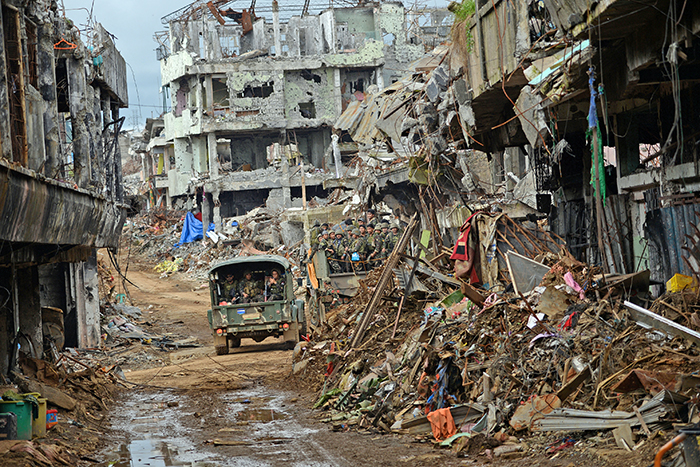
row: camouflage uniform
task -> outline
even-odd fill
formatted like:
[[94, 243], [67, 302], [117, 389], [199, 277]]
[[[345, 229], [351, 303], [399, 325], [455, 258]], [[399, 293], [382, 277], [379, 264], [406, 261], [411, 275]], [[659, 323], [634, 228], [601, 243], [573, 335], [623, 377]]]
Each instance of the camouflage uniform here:
[[376, 256], [380, 259], [384, 259], [388, 257], [389, 252], [386, 247], [387, 240], [389, 235], [388, 227], [388, 223], [382, 222], [379, 226], [381, 230], [379, 232], [379, 243], [380, 253]]
[[364, 265], [362, 262], [366, 259], [367, 255], [367, 246], [365, 238], [359, 236], [360, 234], [359, 229], [353, 230], [353, 235], [357, 238], [354, 238], [350, 244], [349, 248], [349, 252], [351, 255], [355, 253], [359, 254], [359, 261], [353, 261], [353, 266], [355, 270], [364, 270]]
[[392, 227], [392, 232], [389, 233], [386, 240], [385, 245], [387, 256], [394, 250], [399, 240], [401, 235], [400, 232], [393, 233], [393, 229]]
[[280, 274], [273, 284], [270, 279], [268, 283], [266, 294], [269, 300], [283, 300], [284, 296], [285, 280]]
[[[262, 301], [262, 292], [260, 282], [251, 278], [251, 279], [243, 278], [239, 283], [238, 291], [241, 297], [241, 301], [244, 303]], [[243, 294], [247, 294], [246, 298]]]
[[236, 280], [234, 280], [231, 282], [225, 281], [221, 286], [221, 299], [231, 299], [237, 294], [238, 290], [238, 284]]
[[321, 228], [320, 225], [318, 221], [316, 221], [313, 227], [310, 231], [310, 245], [313, 251], [315, 251], [314, 248], [318, 246], [318, 236], [321, 232]]
[[333, 245], [334, 251], [334, 257], [339, 268], [339, 272], [350, 272], [350, 267], [348, 249], [348, 242], [346, 238], [339, 232]]
[[367, 252], [367, 256], [368, 266], [371, 270], [378, 264], [377, 261], [378, 257], [377, 256], [381, 251], [381, 244], [379, 241], [379, 237], [378, 232], [374, 231], [366, 236]]

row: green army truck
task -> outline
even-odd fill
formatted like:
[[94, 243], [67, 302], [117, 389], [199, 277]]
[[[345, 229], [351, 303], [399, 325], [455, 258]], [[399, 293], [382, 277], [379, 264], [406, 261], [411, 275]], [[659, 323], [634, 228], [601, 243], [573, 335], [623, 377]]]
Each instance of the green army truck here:
[[[289, 262], [283, 257], [275, 255], [258, 255], [246, 257], [240, 257], [222, 262], [213, 267], [208, 274], [211, 302], [211, 308], [207, 313], [214, 340], [217, 355], [226, 355], [230, 348], [240, 347], [242, 338], [251, 338], [260, 343], [267, 337], [284, 337], [285, 341], [295, 344], [305, 332], [304, 301], [296, 299], [294, 291], [294, 281]], [[273, 270], [277, 270], [284, 283], [282, 287], [277, 286], [278, 295], [271, 294], [270, 279], [273, 275]], [[252, 281], [255, 285], [255, 292], [246, 297], [242, 293], [245, 284], [249, 285]], [[246, 283], [246, 274], [250, 274], [250, 278]]]

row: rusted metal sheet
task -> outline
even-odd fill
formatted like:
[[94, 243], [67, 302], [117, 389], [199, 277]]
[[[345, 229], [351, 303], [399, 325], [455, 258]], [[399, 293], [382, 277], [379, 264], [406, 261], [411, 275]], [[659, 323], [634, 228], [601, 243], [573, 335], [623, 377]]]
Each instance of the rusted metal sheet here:
[[32, 172], [19, 168], [13, 168], [5, 160], [0, 160], [0, 237], [2, 241], [54, 245], [58, 248], [64, 245], [78, 245], [98, 248], [103, 247], [117, 247], [126, 212], [122, 207], [84, 190], [73, 189], [58, 181], [38, 179]]
[[655, 372], [637, 369], [631, 371], [621, 381], [611, 388], [611, 392], [626, 393], [642, 388], [649, 393], [654, 394], [666, 389], [676, 392], [681, 392], [687, 389], [694, 387], [700, 382], [700, 378], [692, 375], [685, 375], [667, 372]]

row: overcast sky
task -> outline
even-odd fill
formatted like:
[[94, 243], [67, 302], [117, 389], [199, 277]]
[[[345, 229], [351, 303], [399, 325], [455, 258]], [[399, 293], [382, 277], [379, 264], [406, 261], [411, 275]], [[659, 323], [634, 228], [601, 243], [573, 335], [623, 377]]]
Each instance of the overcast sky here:
[[[85, 41], [84, 30], [87, 24], [88, 12], [92, 11], [93, 21], [101, 23], [108, 31], [116, 37], [116, 46], [127, 62], [129, 103], [129, 109], [122, 109], [121, 114], [126, 117], [125, 128], [143, 128], [146, 118], [159, 116], [162, 112], [162, 98], [160, 94], [160, 66], [155, 53], [156, 44], [153, 38], [155, 32], [165, 30], [160, 20], [164, 16], [191, 3], [190, 1], [142, 0], [122, 0], [118, 2], [110, 0], [58, 0], [59, 6], [65, 5], [66, 14], [81, 30]], [[303, 0], [279, 0], [282, 14], [297, 10], [296, 5], [303, 5]], [[446, 5], [447, 0], [418, 0], [419, 4], [433, 7]], [[268, 10], [272, 0], [260, 0], [255, 4], [263, 10]], [[232, 6], [237, 9], [250, 6], [249, 0], [240, 0]], [[328, 7], [328, 0], [311, 0], [312, 10], [314, 5]], [[287, 5], [296, 7], [291, 10]]]
[[92, 0], [62, 0], [66, 10], [66, 16], [73, 21], [82, 31], [87, 23], [88, 12], [91, 8], [93, 20], [100, 23], [112, 34], [116, 37], [116, 46], [127, 62], [129, 103], [129, 108], [121, 111], [126, 118], [125, 128], [136, 126], [143, 128], [146, 118], [159, 116], [162, 111], [162, 99], [159, 92], [160, 86], [160, 67], [155, 54], [156, 43], [153, 38], [154, 32], [164, 30], [160, 18], [191, 2], [186, 1], [146, 0], [123, 0], [119, 1], [95, 0], [93, 4]]

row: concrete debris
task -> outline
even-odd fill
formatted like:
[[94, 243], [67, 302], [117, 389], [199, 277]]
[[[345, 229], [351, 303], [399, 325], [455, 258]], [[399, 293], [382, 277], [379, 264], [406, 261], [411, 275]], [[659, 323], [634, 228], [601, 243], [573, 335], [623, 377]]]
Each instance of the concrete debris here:
[[[537, 279], [527, 281], [529, 287], [512, 290], [509, 277], [499, 277], [506, 287], [485, 289], [485, 284], [466, 285], [444, 276], [445, 268], [432, 251], [424, 260], [409, 259], [421, 248], [407, 248], [404, 257], [394, 269], [374, 270], [360, 280], [357, 295], [349, 300], [325, 301], [324, 309], [325, 322], [315, 326], [305, 350], [293, 355], [294, 376], [320, 390], [316, 405], [336, 430], [354, 429], [375, 432], [398, 432], [421, 438], [444, 437], [446, 432], [435, 425], [438, 411], [448, 408], [456, 425], [457, 436], [441, 443], [445, 447], [461, 445], [479, 428], [480, 435], [492, 440], [499, 456], [524, 455], [534, 445], [504, 444], [497, 437], [509, 432], [567, 432], [576, 442], [586, 437], [573, 434], [594, 430], [632, 450], [634, 438], [690, 420], [683, 409], [698, 386], [693, 375], [680, 375], [679, 366], [690, 369], [700, 361], [700, 350], [689, 340], [664, 342], [657, 335], [637, 326], [624, 299], [628, 279], [596, 280], [599, 269], [575, 260], [563, 247], [558, 254], [537, 247], [518, 253], [513, 243], [538, 244], [536, 230], [501, 215], [494, 224], [504, 227], [504, 256], [538, 265]], [[662, 384], [632, 385], [631, 375], [662, 374]], [[698, 302], [696, 292], [674, 293], [674, 304], [693, 298], [685, 306]], [[489, 227], [485, 217], [470, 222], [480, 239]], [[560, 308], [558, 313], [535, 313], [546, 300]], [[414, 274], [426, 290], [404, 290]], [[668, 296], [653, 302], [660, 307], [672, 300]], [[388, 272], [394, 277], [388, 287], [382, 284]], [[486, 254], [489, 243], [484, 250], [474, 244], [475, 253]], [[648, 296], [649, 289], [639, 291], [638, 300]], [[475, 454], [489, 455], [484, 444]], [[508, 237], [507, 232], [519, 232], [518, 239]], [[616, 396], [624, 385], [626, 397]], [[604, 290], [606, 300], [596, 299]], [[378, 292], [384, 300], [375, 300]]]

